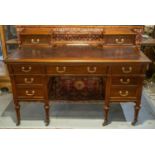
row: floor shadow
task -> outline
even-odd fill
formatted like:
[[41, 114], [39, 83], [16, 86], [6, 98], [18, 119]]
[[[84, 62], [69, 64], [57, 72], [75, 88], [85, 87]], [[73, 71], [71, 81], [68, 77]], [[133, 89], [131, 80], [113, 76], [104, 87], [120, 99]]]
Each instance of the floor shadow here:
[[151, 123], [152, 120], [155, 120], [155, 115], [153, 111], [147, 101], [143, 96], [142, 98], [142, 102], [141, 109], [139, 115], [139, 122], [138, 120], [137, 125], [142, 124], [149, 121]]
[[[90, 104], [89, 101], [74, 102], [70, 101], [52, 101], [52, 103], [50, 107], [50, 117], [52, 118], [56, 118], [79, 119], [104, 119], [103, 106], [103, 101], [90, 101]], [[44, 112], [43, 103], [25, 103], [22, 102], [20, 103], [21, 107], [21, 119], [24, 120], [44, 120]], [[122, 109], [120, 104], [112, 104], [109, 113], [109, 122], [112, 121], [125, 121], [125, 117]], [[11, 117], [15, 123], [16, 121], [16, 117], [13, 103], [11, 102], [7, 107], [2, 114], [2, 117]], [[93, 104], [96, 103], [98, 104]]]

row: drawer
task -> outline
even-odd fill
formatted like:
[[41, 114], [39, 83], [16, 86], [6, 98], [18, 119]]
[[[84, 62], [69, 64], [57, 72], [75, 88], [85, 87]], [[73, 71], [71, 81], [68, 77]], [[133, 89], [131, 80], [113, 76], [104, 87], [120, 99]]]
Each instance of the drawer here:
[[114, 64], [116, 65], [111, 66], [111, 73], [114, 74], [122, 74], [126, 75], [130, 74], [128, 75], [133, 74], [140, 74], [142, 72], [142, 68], [140, 64], [131, 64], [133, 65], [129, 64], [124, 64], [120, 65]]
[[111, 98], [135, 98], [137, 93], [136, 90], [137, 92], [137, 87], [135, 86], [111, 86], [111, 90], [110, 95]]
[[116, 76], [112, 77], [112, 85], [137, 85], [138, 83], [138, 79], [139, 81], [138, 77], [134, 77], [122, 76]]
[[105, 44], [118, 45], [125, 45], [134, 44], [135, 42], [135, 35], [105, 35]]
[[44, 94], [43, 87], [39, 86], [41, 87], [31, 87], [21, 86], [17, 86], [16, 88], [17, 98], [31, 99], [44, 98]]
[[25, 44], [30, 44], [34, 45], [39, 44], [50, 44], [51, 40], [51, 36], [49, 35], [21, 35], [21, 39], [20, 37], [21, 41], [21, 43], [27, 45]]
[[12, 65], [13, 73], [16, 74], [40, 74], [44, 73], [44, 67], [40, 65], [26, 64], [14, 64]]
[[56, 66], [50, 65], [52, 66], [47, 66], [47, 74], [57, 74], [55, 75], [62, 74], [87, 74], [87, 75], [91, 74], [89, 75], [94, 74], [106, 74], [107, 70], [107, 67], [106, 66], [98, 65], [84, 65], [78, 66], [80, 65], [76, 66], [64, 65], [59, 66], [61, 65]]
[[20, 76], [19, 74], [18, 76], [14, 76], [15, 82], [15, 83], [20, 85], [21, 84], [31, 85], [34, 84], [43, 84], [44, 79], [43, 76], [28, 75], [22, 75]]

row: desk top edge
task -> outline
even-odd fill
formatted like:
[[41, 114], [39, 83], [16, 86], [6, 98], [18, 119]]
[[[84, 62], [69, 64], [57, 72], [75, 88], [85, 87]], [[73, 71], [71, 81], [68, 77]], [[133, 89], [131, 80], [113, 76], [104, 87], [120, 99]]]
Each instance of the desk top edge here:
[[79, 48], [71, 47], [65, 48], [61, 47], [63, 48], [54, 49], [50, 48], [42, 49], [39, 48], [39, 51], [35, 49], [31, 48], [29, 49], [25, 49], [17, 50], [7, 57], [4, 61], [7, 63], [26, 62], [35, 63], [61, 63], [65, 62], [72, 63], [108, 63], [131, 62], [139, 62], [150, 63], [151, 61], [140, 51], [136, 48], [132, 47], [125, 48], [127, 47], [109, 47], [101, 49], [100, 48], [90, 47], [83, 47]]

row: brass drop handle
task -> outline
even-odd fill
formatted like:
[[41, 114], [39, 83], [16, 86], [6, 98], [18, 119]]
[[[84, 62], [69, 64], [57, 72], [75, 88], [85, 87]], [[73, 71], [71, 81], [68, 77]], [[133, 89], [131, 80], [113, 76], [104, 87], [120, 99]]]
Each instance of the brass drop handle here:
[[120, 90], [119, 92], [120, 96], [124, 97], [128, 96], [129, 92], [127, 91], [128, 90], [124, 91], [124, 93]]
[[34, 96], [35, 95], [35, 91], [33, 90], [32, 89], [31, 94], [27, 89], [25, 92], [27, 96]]
[[29, 80], [26, 78], [24, 78], [24, 81], [26, 84], [30, 84], [34, 82], [34, 78], [30, 78], [30, 80]]
[[35, 44], [39, 44], [40, 40], [39, 37], [38, 40], [37, 38], [35, 42], [35, 39], [31, 39], [31, 43]]
[[115, 40], [115, 42], [118, 44], [123, 44], [124, 42], [124, 38], [121, 38], [120, 41], [117, 37]]
[[60, 67], [56, 67], [56, 71], [59, 73], [64, 73], [66, 71], [66, 67], [62, 67], [60, 70]]
[[130, 79], [129, 78], [125, 80], [127, 81], [124, 81], [121, 77], [120, 82], [120, 83], [125, 84], [129, 84], [130, 83]]
[[122, 72], [128, 74], [126, 73], [130, 73], [132, 71], [132, 67], [131, 66], [127, 69], [124, 67], [122, 67]]
[[32, 67], [30, 65], [29, 67], [25, 68], [27, 67], [23, 67], [21, 68], [22, 72], [25, 72], [26, 73], [31, 71], [32, 69]]
[[89, 73], [95, 73], [97, 69], [96, 67], [87, 67], [88, 74]]

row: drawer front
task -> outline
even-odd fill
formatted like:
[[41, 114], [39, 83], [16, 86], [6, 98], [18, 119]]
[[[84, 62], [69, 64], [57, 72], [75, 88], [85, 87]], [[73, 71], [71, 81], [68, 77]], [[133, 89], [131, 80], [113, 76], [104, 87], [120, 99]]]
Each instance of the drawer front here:
[[51, 36], [49, 35], [22, 35], [21, 38], [21, 43], [26, 45], [27, 44], [37, 45], [38, 44], [50, 44], [51, 38]]
[[135, 98], [136, 96], [137, 87], [135, 86], [111, 86], [111, 90], [110, 97], [113, 98]]
[[106, 35], [105, 38], [105, 44], [116, 45], [125, 45], [134, 44], [135, 42], [135, 35]]
[[47, 74], [55, 74], [57, 75], [61, 74], [59, 75], [64, 74], [88, 74], [88, 75], [91, 74], [89, 75], [94, 74], [106, 74], [107, 70], [107, 67], [106, 66], [98, 65], [89, 65], [85, 66], [87, 65], [77, 66], [70, 66], [62, 65], [64, 66], [57, 65], [59, 66], [47, 66]]
[[112, 85], [137, 85], [138, 83], [138, 79], [139, 81], [138, 77], [134, 77], [122, 76], [116, 76], [112, 77]]
[[124, 64], [120, 65], [116, 65], [118, 64], [111, 66], [111, 73], [114, 74], [121, 74], [125, 75], [136, 74], [140, 74], [142, 70], [142, 69], [141, 65], [137, 64], [133, 64], [135, 65], [131, 64], [133, 65], [127, 64], [122, 65]]
[[17, 98], [31, 99], [44, 98], [44, 94], [43, 87], [25, 87], [17, 86], [16, 90], [17, 94]]
[[16, 74], [40, 74], [44, 73], [44, 67], [40, 65], [25, 64], [13, 64], [12, 69], [13, 67], [13, 73]]
[[41, 76], [27, 75], [21, 75], [23, 76], [18, 75], [20, 76], [15, 76], [14, 79], [15, 79], [15, 83], [20, 85], [21, 84], [31, 85], [36, 84], [43, 84], [44, 78]]

